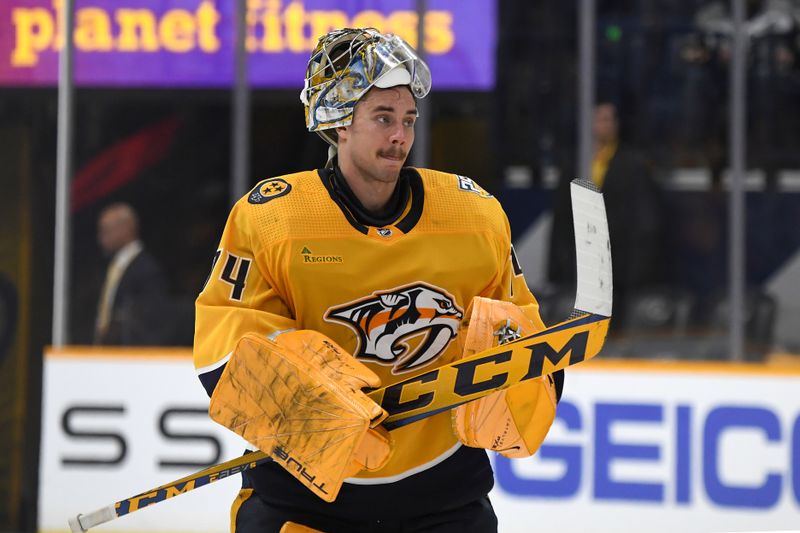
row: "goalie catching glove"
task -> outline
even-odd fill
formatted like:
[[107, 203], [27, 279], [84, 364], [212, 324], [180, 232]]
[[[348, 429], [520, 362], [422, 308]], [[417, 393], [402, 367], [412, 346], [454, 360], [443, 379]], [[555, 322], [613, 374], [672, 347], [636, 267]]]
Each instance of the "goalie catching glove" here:
[[378, 376], [323, 334], [309, 330], [283, 332], [274, 340], [251, 334], [244, 335], [238, 342], [212, 395], [209, 412], [212, 419], [230, 429], [270, 456], [319, 497], [328, 502], [334, 501], [344, 480], [362, 470], [377, 470], [385, 465], [391, 453], [391, 441], [387, 431], [376, 426], [388, 415], [382, 408], [363, 393], [362, 387], [378, 388], [381, 384]]
[[[554, 420], [556, 409], [556, 390], [552, 379], [548, 374], [541, 377], [521, 382], [508, 388], [462, 405], [453, 410], [453, 428], [459, 440], [467, 446], [492, 450], [510, 458], [528, 457], [534, 454], [541, 444]], [[463, 357], [467, 357], [502, 343], [535, 333], [535, 327], [518, 306], [508, 302], [475, 297], [464, 315], [469, 318], [462, 326], [464, 345]]]

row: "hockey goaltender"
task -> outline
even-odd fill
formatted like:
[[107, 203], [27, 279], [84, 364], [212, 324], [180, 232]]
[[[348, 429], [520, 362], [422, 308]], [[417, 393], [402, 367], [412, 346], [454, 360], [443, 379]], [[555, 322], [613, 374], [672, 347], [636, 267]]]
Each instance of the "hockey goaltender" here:
[[305, 532], [495, 532], [498, 523], [488, 496], [494, 480], [485, 448], [513, 458], [530, 456], [538, 449], [553, 421], [564, 372], [529, 380], [389, 432], [381, 424], [387, 413], [364, 392], [419, 375], [421, 388], [430, 370], [509, 340], [544, 329], [536, 300], [527, 287], [512, 248], [508, 221], [498, 201], [471, 179], [456, 174], [403, 166], [413, 144], [418, 99], [424, 98], [432, 86], [429, 68], [403, 39], [368, 29], [341, 29], [322, 36], [309, 59], [302, 96], [307, 127], [329, 143], [329, 159], [325, 167], [263, 180], [232, 208], [218, 248], [210, 278], [197, 300], [194, 358], [199, 377], [211, 397], [209, 415], [270, 456], [273, 460], [242, 473], [243, 485], [231, 508], [231, 530], [240, 533]]

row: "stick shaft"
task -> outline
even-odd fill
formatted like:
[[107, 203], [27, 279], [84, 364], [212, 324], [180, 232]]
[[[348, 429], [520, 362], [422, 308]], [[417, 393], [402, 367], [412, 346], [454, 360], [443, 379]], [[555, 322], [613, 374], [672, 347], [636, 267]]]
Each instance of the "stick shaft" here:
[[118, 501], [111, 505], [99, 509], [90, 513], [81, 514], [69, 519], [69, 524], [73, 533], [79, 533], [87, 531], [91, 528], [157, 503], [240, 473], [246, 470], [251, 469], [269, 460], [268, 456], [259, 450], [208, 468], [134, 496]]
[[509, 387], [517, 383], [549, 374], [593, 357], [601, 350], [608, 329], [609, 317], [591, 314], [586, 314], [566, 321], [529, 336], [490, 349], [372, 392], [368, 395], [390, 414], [382, 424], [388, 429], [395, 429]]

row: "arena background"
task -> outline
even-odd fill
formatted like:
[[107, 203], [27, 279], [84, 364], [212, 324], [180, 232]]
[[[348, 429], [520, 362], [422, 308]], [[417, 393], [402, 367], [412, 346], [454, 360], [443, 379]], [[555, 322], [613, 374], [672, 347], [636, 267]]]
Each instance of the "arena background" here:
[[[634, 154], [655, 187], [645, 199], [634, 186], [612, 199], [628, 216], [646, 204], [645, 219], [632, 219], [627, 258], [613, 265], [626, 271], [608, 344], [597, 360], [571, 370], [556, 424], [538, 455], [522, 462], [494, 458], [497, 482], [492, 498], [501, 518], [501, 531], [715, 531], [786, 530], [800, 528], [800, 55], [800, 1], [627, 0], [623, 1], [358, 0], [3, 0], [0, 7], [0, 256], [0, 532], [67, 531], [66, 516], [87, 512], [241, 453], [240, 442], [204, 417], [205, 396], [190, 367], [194, 298], [205, 280], [229, 206], [259, 180], [323, 164], [326, 146], [304, 128], [300, 92], [305, 60], [318, 35], [337, 25], [372, 26], [399, 34], [422, 49], [432, 68], [434, 89], [424, 101], [412, 163], [469, 176], [501, 200], [509, 215], [518, 256], [548, 324], [566, 316], [575, 297], [569, 274], [554, 269], [556, 252], [573, 244], [563, 239], [556, 207], [558, 183], [589, 172], [592, 103], [613, 103], [619, 115], [620, 145]], [[160, 347], [90, 347], [106, 262], [97, 245], [96, 220], [105, 205], [129, 202], [139, 212], [143, 241], [167, 274], [168, 299], [160, 310], [166, 332]], [[226, 531], [228, 501], [239, 483], [233, 478], [117, 520], [104, 530], [147, 531]], [[65, 49], [66, 11], [74, 12], [74, 38]], [[245, 18], [247, 33], [236, 33], [236, 21]]]

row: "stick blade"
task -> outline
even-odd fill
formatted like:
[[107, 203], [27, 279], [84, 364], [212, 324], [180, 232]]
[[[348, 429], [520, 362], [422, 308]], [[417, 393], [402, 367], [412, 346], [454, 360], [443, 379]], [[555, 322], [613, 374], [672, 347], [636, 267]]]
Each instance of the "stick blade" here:
[[577, 278], [577, 286], [575, 310], [610, 317], [612, 313], [613, 292], [611, 252], [605, 205], [603, 195], [591, 180], [576, 179], [571, 182], [570, 187], [575, 235]]

